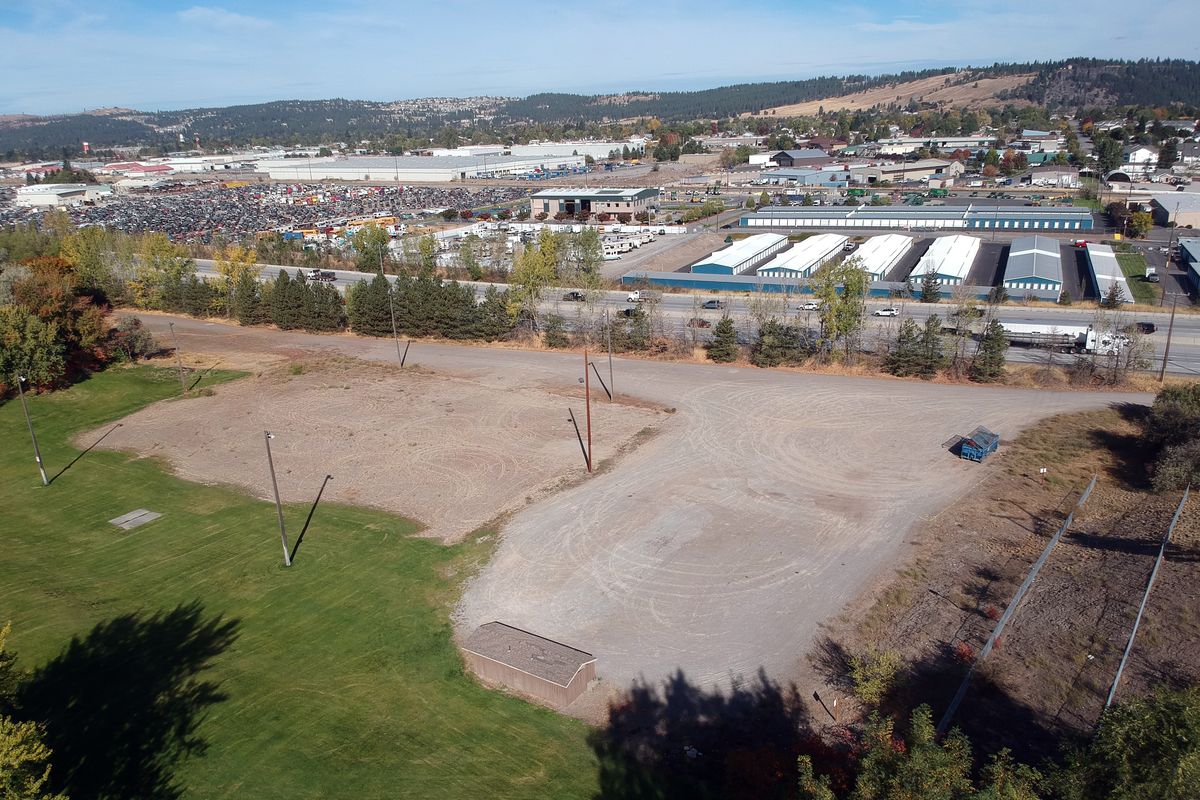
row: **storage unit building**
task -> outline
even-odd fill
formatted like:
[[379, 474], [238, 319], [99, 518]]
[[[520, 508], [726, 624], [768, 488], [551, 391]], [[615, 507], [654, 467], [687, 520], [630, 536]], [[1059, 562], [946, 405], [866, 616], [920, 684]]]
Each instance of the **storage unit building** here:
[[411, 183], [416, 182], [448, 182], [480, 177], [524, 175], [567, 170], [584, 165], [585, 156], [553, 156], [535, 157], [478, 155], [474, 156], [413, 156], [383, 157], [361, 156], [286, 159], [260, 162], [258, 170], [267, 172], [271, 179], [297, 182], [332, 180]]
[[1126, 278], [1111, 247], [1104, 245], [1091, 243], [1086, 246], [1086, 253], [1093, 284], [1100, 299], [1105, 298], [1115, 284], [1123, 302], [1133, 303], [1134, 299]]
[[559, 709], [563, 708], [585, 691], [589, 682], [595, 678], [595, 657], [583, 651], [496, 621], [479, 626], [462, 645], [465, 662], [470, 669], [485, 682], [502, 685]]
[[962, 284], [970, 271], [980, 246], [980, 240], [974, 237], [963, 235], [951, 235], [935, 239], [913, 270], [909, 279], [911, 283], [920, 283], [927, 273], [934, 273], [939, 284], [951, 286]]
[[1190, 238], [1188, 239], [1180, 239], [1178, 243], [1180, 259], [1186, 270], [1190, 282], [1194, 289], [1200, 290], [1200, 239]]
[[876, 228], [942, 230], [992, 230], [1065, 231], [1092, 230], [1094, 222], [1090, 209], [1070, 207], [978, 207], [969, 205], [964, 207], [942, 206], [771, 206], [744, 215], [739, 221], [740, 227], [761, 228], [843, 228], [866, 229]]
[[1042, 236], [1017, 237], [1012, 242], [1003, 273], [1002, 284], [1013, 296], [1025, 297], [1031, 295], [1039, 299], [1057, 301], [1062, 291], [1063, 273], [1058, 240]]
[[788, 245], [788, 237], [778, 234], [756, 234], [735, 242], [692, 265], [690, 272], [703, 274], [738, 275], [751, 271], [765, 262]]
[[805, 239], [777, 255], [757, 270], [757, 274], [764, 277], [807, 278], [821, 266], [842, 251], [848, 237], [836, 234], [822, 234]]
[[914, 238], [900, 234], [884, 234], [868, 238], [851, 256], [873, 281], [883, 280], [888, 273], [894, 268], [913, 246]]

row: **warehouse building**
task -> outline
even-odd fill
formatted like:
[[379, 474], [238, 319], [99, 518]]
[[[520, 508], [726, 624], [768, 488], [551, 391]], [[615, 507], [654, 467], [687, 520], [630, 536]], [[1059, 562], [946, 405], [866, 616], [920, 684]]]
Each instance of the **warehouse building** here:
[[608, 213], [614, 217], [618, 214], [636, 214], [650, 210], [658, 204], [659, 190], [655, 188], [633, 189], [604, 188], [600, 189], [549, 189], [537, 192], [530, 197], [532, 214], [545, 213], [552, 217], [561, 212], [572, 216], [582, 210], [593, 214]]
[[92, 203], [112, 196], [113, 188], [106, 184], [36, 184], [19, 187], [15, 190], [15, 205], [27, 207], [58, 207]]
[[830, 162], [830, 156], [824, 150], [813, 148], [809, 149], [784, 150], [775, 152], [769, 156], [768, 160], [778, 166], [786, 168], [801, 167], [816, 167]]
[[772, 256], [788, 246], [788, 237], [777, 234], [757, 234], [735, 242], [692, 265], [690, 271], [694, 273], [722, 275], [739, 275], [749, 272], [764, 263]]
[[764, 170], [754, 182], [760, 184], [809, 186], [833, 188], [848, 186], [850, 178], [849, 171], [840, 167], [822, 169], [786, 168]]
[[1180, 260], [1186, 270], [1188, 278], [1194, 290], [1200, 290], [1200, 239], [1190, 238], [1178, 240], [1179, 256]]
[[899, 263], [915, 243], [912, 237], [899, 234], [884, 234], [868, 238], [854, 253], [853, 258], [860, 268], [866, 271], [871, 281], [881, 281]]
[[381, 157], [363, 156], [286, 159], [260, 162], [258, 170], [267, 172], [272, 180], [293, 181], [311, 181], [334, 180], [410, 183], [421, 182], [448, 182], [473, 178], [551, 173], [584, 166], [584, 156], [533, 157], [480, 155], [476, 156], [447, 156], [443, 157], [417, 156]]
[[818, 269], [843, 250], [848, 238], [837, 234], [820, 234], [808, 238], [780, 253], [758, 269], [757, 274], [764, 277], [793, 278], [808, 278]]
[[1157, 224], [1165, 226], [1174, 223], [1177, 228], [1200, 228], [1200, 192], [1177, 192], [1155, 192], [1152, 201], [1152, 213]]
[[1013, 239], [1003, 273], [1002, 284], [1013, 296], [1033, 296], [1039, 299], [1057, 301], [1062, 292], [1063, 274], [1059, 245], [1057, 240], [1042, 236], [1030, 236]]
[[851, 178], [855, 183], [873, 184], [885, 181], [898, 182], [926, 180], [935, 176], [944, 176], [951, 177], [963, 174], [965, 168], [961, 162], [938, 159], [923, 159], [918, 161], [874, 166], [856, 166], [851, 168]]
[[957, 136], [953, 137], [912, 138], [904, 137], [878, 140], [876, 146], [880, 153], [895, 155], [913, 153], [923, 149], [947, 152], [963, 149], [975, 152], [985, 150], [995, 145], [996, 136]]
[[970, 271], [980, 246], [980, 239], [962, 234], [935, 238], [929, 248], [914, 268], [909, 278], [910, 283], [918, 284], [923, 281], [926, 274], [933, 273], [940, 285], [953, 286], [963, 284]]
[[588, 653], [499, 622], [490, 622], [479, 627], [468, 637], [462, 648], [467, 667], [486, 683], [499, 684], [545, 703], [557, 709], [562, 709], [582, 694], [595, 677], [596, 658]]
[[994, 206], [980, 207], [969, 205], [960, 207], [948, 206], [908, 206], [900, 207], [878, 206], [769, 206], [743, 216], [738, 223], [741, 227], [774, 228], [883, 228], [921, 230], [961, 229], [974, 230], [1084, 231], [1093, 229], [1094, 221], [1090, 209], [1072, 207]]
[[1115, 284], [1122, 302], [1133, 303], [1134, 299], [1127, 280], [1111, 247], [1090, 242], [1085, 248], [1093, 285], [1100, 299], [1105, 298]]

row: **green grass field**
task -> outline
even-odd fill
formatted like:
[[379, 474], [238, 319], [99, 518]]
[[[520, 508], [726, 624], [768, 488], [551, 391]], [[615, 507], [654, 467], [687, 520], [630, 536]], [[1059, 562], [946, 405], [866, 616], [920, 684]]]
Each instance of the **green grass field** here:
[[[480, 687], [463, 674], [447, 617], [464, 577], [490, 553], [490, 537], [483, 533], [455, 548], [412, 537], [415, 523], [387, 514], [331, 504], [319, 507], [292, 569], [284, 569], [272, 505], [227, 489], [202, 486], [174, 478], [150, 459], [92, 450], [44, 489], [40, 484], [18, 402], [0, 405], [0, 542], [0, 622], [13, 621], [9, 647], [28, 670], [59, 654], [73, 635], [85, 635], [95, 625], [129, 612], [155, 613], [198, 601], [207, 615], [238, 619], [237, 641], [218, 656], [206, 677], [218, 683], [228, 699], [210, 706], [198, 730], [209, 750], [185, 761], [175, 773], [188, 798], [332, 798], [419, 797], [569, 798], [591, 796], [596, 791], [596, 767], [583, 724]], [[53, 476], [79, 454], [70, 437], [177, 393], [177, 377], [169, 370], [141, 367], [108, 371], [64, 392], [29, 398], [48, 473]], [[125, 533], [106, 521], [141, 506], [164, 514], [161, 519]], [[293, 541], [309, 508], [288, 507], [287, 518]], [[210, 383], [236, 376], [210, 375]]]
[[1147, 264], [1145, 257], [1139, 252], [1116, 253], [1117, 260], [1126, 278], [1131, 291], [1137, 303], [1148, 304], [1157, 304], [1160, 299], [1161, 291], [1160, 284], [1151, 283], [1144, 280]]

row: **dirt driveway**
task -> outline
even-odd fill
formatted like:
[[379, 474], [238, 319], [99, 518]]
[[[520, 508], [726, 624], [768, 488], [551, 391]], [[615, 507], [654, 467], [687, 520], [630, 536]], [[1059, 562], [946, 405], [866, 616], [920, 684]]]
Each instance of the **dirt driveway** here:
[[[983, 423], [1007, 436], [1044, 415], [1105, 405], [1119, 396], [944, 385], [621, 359], [616, 365], [616, 388], [650, 402], [679, 409], [660, 424], [661, 433], [622, 459], [618, 467], [525, 508], [508, 522], [495, 559], [469, 584], [456, 615], [460, 632], [497, 619], [579, 647], [598, 656], [597, 673], [611, 685], [623, 687], [640, 675], [655, 681], [679, 669], [700, 685], [723, 685], [761, 669], [783, 681], [801, 672], [801, 661], [823, 620], [830, 618], [896, 560], [910, 525], [950, 503], [994, 469], [953, 459], [941, 447], [948, 438]], [[421, 344], [413, 349], [418, 362], [492, 386], [558, 384], [568, 391], [575, 380], [577, 355]], [[176, 319], [181, 345], [216, 353], [220, 347], [334, 352], [387, 360], [390, 342], [253, 330]], [[166, 330], [165, 318], [146, 317], [152, 331]]]

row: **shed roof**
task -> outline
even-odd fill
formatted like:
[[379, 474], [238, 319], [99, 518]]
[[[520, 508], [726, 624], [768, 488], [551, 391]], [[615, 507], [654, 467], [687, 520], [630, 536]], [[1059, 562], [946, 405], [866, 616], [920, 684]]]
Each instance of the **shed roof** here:
[[1121, 298], [1124, 302], [1133, 303], [1134, 299], [1127, 280], [1111, 247], [1090, 242], [1086, 247], [1086, 254], [1099, 295], [1102, 299], [1110, 292], [1114, 284], [1118, 285]]
[[914, 241], [912, 237], [899, 234], [886, 234], [869, 237], [862, 245], [858, 247], [852, 258], [856, 258], [861, 268], [870, 274], [881, 275], [896, 264], [899, 260], [912, 246]]
[[697, 262], [693, 266], [708, 264], [733, 268], [737, 268], [786, 239], [784, 235], [767, 233], [753, 235], [737, 241]]
[[971, 236], [961, 235], [953, 235], [936, 238], [913, 270], [911, 277], [918, 278], [929, 272], [961, 279], [965, 279], [970, 270], [980, 245], [980, 239]]
[[785, 155], [793, 159], [814, 159], [827, 158], [828, 154], [823, 150], [816, 148], [809, 148], [805, 149], [782, 150], [772, 154], [772, 157], [781, 155]]
[[1016, 237], [1012, 242], [1003, 277], [1004, 281], [1011, 281], [1033, 278], [1062, 284], [1063, 276], [1060, 251], [1058, 241], [1049, 237], [1039, 236]]
[[467, 639], [463, 646], [464, 650], [506, 665], [563, 687], [567, 686], [578, 671], [585, 665], [596, 660], [593, 655], [566, 645], [496, 621], [479, 626]]
[[758, 269], [760, 274], [770, 270], [785, 270], [797, 272], [807, 272], [818, 266], [842, 249], [849, 237], [827, 233], [807, 238], [777, 255]]

